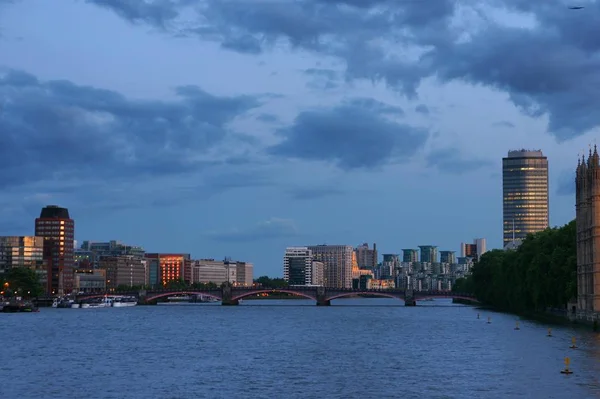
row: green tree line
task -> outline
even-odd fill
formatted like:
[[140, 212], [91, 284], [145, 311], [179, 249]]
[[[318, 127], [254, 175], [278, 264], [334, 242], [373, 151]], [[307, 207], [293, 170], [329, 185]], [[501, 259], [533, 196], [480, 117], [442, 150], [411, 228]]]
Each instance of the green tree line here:
[[548, 308], [563, 308], [572, 299], [576, 298], [577, 292], [576, 247], [576, 229], [575, 220], [561, 227], [549, 229], [527, 236], [515, 251], [493, 250], [485, 253], [474, 267], [470, 276], [465, 279], [458, 279], [452, 289], [458, 292], [468, 292], [474, 294], [484, 304], [508, 311], [519, 312], [542, 311]]

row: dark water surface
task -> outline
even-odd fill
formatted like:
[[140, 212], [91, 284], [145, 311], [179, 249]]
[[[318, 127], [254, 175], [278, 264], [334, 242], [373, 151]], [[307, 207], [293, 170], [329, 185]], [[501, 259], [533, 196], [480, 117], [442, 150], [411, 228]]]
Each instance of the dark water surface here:
[[[14, 399], [95, 398], [390, 398], [600, 398], [600, 336], [585, 330], [553, 326], [553, 338], [546, 337], [548, 325], [525, 321], [520, 322], [521, 331], [514, 331], [516, 316], [478, 310], [472, 307], [451, 304], [449, 300], [425, 302], [416, 307], [404, 307], [400, 301], [384, 299], [347, 299], [334, 301], [332, 307], [317, 307], [310, 301], [247, 301], [237, 308], [209, 305], [187, 306], [139, 306], [131, 308], [87, 309], [43, 309], [38, 314], [0, 314], [0, 397]], [[565, 356], [570, 356], [573, 376], [560, 375]], [[572, 336], [576, 336], [579, 349], [569, 349]]]

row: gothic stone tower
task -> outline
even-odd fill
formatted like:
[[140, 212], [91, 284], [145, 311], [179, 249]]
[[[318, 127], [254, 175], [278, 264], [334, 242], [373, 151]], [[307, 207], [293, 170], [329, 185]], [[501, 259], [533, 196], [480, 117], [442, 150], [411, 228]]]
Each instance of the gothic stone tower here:
[[577, 240], [577, 287], [578, 291], [577, 302], [577, 310], [585, 317], [591, 317], [595, 314], [600, 314], [600, 159], [595, 145], [594, 152], [590, 152], [586, 163], [585, 157], [578, 163], [576, 175], [576, 218]]

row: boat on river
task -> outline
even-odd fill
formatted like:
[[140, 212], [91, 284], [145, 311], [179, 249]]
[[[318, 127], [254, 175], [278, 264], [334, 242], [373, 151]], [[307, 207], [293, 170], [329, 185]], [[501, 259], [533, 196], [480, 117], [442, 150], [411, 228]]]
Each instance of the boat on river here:
[[118, 296], [120, 297], [115, 297], [113, 302], [112, 303], [112, 307], [130, 307], [135, 306], [139, 303], [138, 302], [137, 298], [133, 296]]

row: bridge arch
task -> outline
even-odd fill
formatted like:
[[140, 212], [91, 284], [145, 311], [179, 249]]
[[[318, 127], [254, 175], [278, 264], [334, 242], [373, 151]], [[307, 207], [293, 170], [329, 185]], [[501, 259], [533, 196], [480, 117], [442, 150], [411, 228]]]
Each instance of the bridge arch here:
[[349, 292], [337, 293], [332, 296], [327, 298], [328, 301], [345, 297], [359, 295], [366, 295], [382, 297], [388, 298], [397, 299], [404, 301], [404, 296], [399, 294], [394, 295], [394, 294], [384, 292], [374, 291], [353, 291]]
[[304, 292], [300, 291], [291, 290], [283, 289], [259, 289], [240, 293], [235, 291], [232, 296], [232, 300], [237, 300], [242, 299], [246, 297], [262, 293], [285, 293], [294, 295], [302, 297], [316, 301], [317, 299], [316, 297]]
[[222, 299], [220, 295], [210, 292], [195, 291], [192, 290], [188, 291], [181, 291], [163, 292], [154, 294], [145, 298], [146, 301], [150, 301], [161, 298], [178, 295], [201, 295], [217, 299], [220, 301]]

